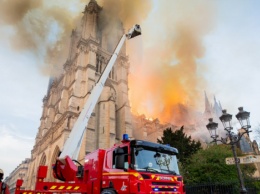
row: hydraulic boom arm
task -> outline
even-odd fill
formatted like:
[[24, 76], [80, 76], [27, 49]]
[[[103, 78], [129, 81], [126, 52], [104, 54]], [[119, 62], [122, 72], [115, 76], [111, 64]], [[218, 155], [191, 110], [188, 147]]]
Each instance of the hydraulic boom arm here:
[[126, 39], [130, 39], [141, 34], [141, 29], [139, 25], [135, 25], [128, 33], [123, 35], [116, 48], [110, 60], [102, 74], [97, 83], [91, 92], [91, 93], [78, 118], [66, 142], [59, 158], [60, 161], [63, 161], [66, 156], [71, 157], [71, 159], [77, 160], [84, 132], [88, 123], [88, 121], [100, 96], [110, 72], [124, 43]]

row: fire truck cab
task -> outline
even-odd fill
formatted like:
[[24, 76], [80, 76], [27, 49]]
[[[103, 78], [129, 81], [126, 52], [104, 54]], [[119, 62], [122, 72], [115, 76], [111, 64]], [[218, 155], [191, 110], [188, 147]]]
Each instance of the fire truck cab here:
[[91, 193], [113, 194], [118, 193], [118, 194], [135, 193], [167, 193], [182, 194], [185, 192], [182, 178], [179, 174], [176, 155], [178, 153], [178, 149], [168, 146], [141, 140], [128, 140], [127, 135], [125, 137], [120, 145], [116, 145], [106, 150], [101, 149], [86, 155], [84, 167], [84, 178], [87, 183], [88, 190]]

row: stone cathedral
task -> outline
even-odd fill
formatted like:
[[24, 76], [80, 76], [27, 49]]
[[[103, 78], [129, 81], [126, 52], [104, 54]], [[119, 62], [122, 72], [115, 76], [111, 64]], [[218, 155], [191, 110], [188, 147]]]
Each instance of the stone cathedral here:
[[[112, 41], [103, 33], [102, 28], [99, 23], [99, 16], [102, 9], [95, 0], [90, 0], [83, 13], [80, 26], [72, 31], [68, 58], [63, 67], [63, 73], [58, 77], [50, 79], [48, 91], [43, 100], [43, 111], [40, 120], [41, 122], [31, 154], [31, 159], [27, 176], [27, 188], [31, 188], [34, 183], [37, 170], [39, 165], [46, 165], [50, 168], [54, 163], [66, 140], [71, 130], [93, 87], [96, 83], [109, 60], [117, 44], [124, 32], [123, 26], [120, 22], [113, 37]], [[128, 133], [131, 138], [132, 134], [131, 115], [128, 96], [128, 78], [129, 64], [124, 45], [113, 68], [105, 84], [104, 88], [87, 126], [79, 156], [78, 161], [84, 164], [84, 157], [86, 153], [93, 151], [99, 148], [107, 148], [120, 141], [123, 133]], [[48, 173], [47, 180], [52, 181], [52, 175]]]

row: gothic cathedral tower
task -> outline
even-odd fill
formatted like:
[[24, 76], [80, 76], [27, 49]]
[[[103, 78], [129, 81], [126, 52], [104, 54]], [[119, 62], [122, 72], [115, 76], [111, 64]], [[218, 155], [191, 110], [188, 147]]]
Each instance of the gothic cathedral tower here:
[[[63, 73], [58, 77], [51, 79], [47, 94], [43, 100], [43, 110], [40, 125], [31, 155], [31, 161], [27, 175], [28, 183], [27, 188], [31, 188], [34, 182], [37, 169], [39, 165], [46, 165], [50, 167], [54, 163], [66, 140], [83, 106], [109, 60], [116, 45], [124, 32], [122, 24], [118, 23], [115, 33], [105, 34], [105, 28], [102, 24], [102, 19], [100, 15], [104, 10], [99, 6], [95, 0], [91, 0], [85, 8], [80, 26], [72, 30], [70, 47], [68, 57], [63, 69]], [[124, 45], [113, 69], [110, 74], [102, 93], [97, 103], [87, 126], [78, 160], [79, 162], [83, 163], [85, 154], [99, 148], [107, 148], [120, 141], [123, 133], [128, 133], [131, 138], [132, 132], [131, 116], [128, 95], [128, 77], [129, 65]], [[52, 175], [48, 174], [47, 180], [53, 180]]]

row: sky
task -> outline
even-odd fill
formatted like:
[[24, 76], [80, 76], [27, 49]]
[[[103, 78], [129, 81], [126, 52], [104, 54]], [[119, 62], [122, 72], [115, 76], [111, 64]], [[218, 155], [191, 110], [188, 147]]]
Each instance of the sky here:
[[[238, 113], [238, 107], [243, 106], [245, 110], [251, 113], [251, 119], [252, 129], [258, 128], [260, 121], [259, 117], [260, 113], [259, 105], [260, 93], [259, 85], [260, 81], [260, 11], [260, 2], [256, 0], [243, 1], [239, 0], [223, 0], [215, 1], [205, 6], [202, 0], [197, 0], [191, 3], [186, 0], [184, 4], [177, 1], [171, 1], [170, 6], [165, 6], [167, 1], [158, 1], [154, 0], [143, 16], [140, 21], [143, 32], [142, 37], [129, 43], [130, 48], [138, 47], [138, 52], [129, 52], [131, 66], [131, 73], [147, 79], [142, 79], [142, 84], [147, 83], [157, 76], [153, 74], [153, 70], [164, 76], [159, 78], [162, 83], [150, 90], [139, 113], [160, 113], [150, 104], [155, 104], [162, 96], [149, 100], [149, 97], [164, 86], [171, 87], [171, 78], [178, 75], [171, 76], [158, 71], [157, 66], [168, 71], [168, 66], [159, 66], [167, 59], [178, 73], [185, 77], [185, 75], [177, 65], [182, 58], [179, 47], [173, 46], [184, 43], [187, 37], [192, 37], [195, 42], [195, 46], [188, 44], [191, 53], [194, 57], [196, 76], [187, 74], [188, 78], [194, 78], [199, 89], [191, 90], [194, 85], [186, 81], [188, 90], [181, 90], [188, 100], [196, 102], [196, 107], [203, 112], [204, 90], [213, 104], [214, 94], [228, 112], [234, 115]], [[71, 29], [74, 23], [61, 26], [53, 19], [46, 22], [46, 31], [49, 35], [36, 41], [39, 45], [27, 48], [21, 48], [14, 44], [14, 38], [24, 31], [16, 31], [20, 25], [30, 25], [25, 23], [0, 21], [0, 73], [0, 87], [1, 91], [0, 100], [0, 152], [1, 156], [0, 166], [5, 172], [6, 176], [20, 164], [25, 158], [29, 158], [37, 131], [40, 125], [40, 119], [42, 112], [42, 101], [47, 91], [49, 76], [52, 72], [46, 70], [51, 61], [46, 57], [51, 49], [56, 49], [57, 43], [61, 41], [59, 34], [63, 34], [62, 38], [67, 39], [63, 32], [68, 28]], [[83, 1], [72, 0], [69, 6], [58, 0], [55, 6], [52, 1], [44, 1], [44, 7], [56, 6], [60, 3], [62, 8], [68, 7], [67, 14], [76, 18], [76, 13], [81, 13], [85, 4]], [[186, 26], [189, 31], [184, 31], [179, 32], [177, 26]], [[146, 71], [141, 68], [147, 68], [143, 63], [155, 65]], [[181, 87], [186, 85], [181, 82], [173, 82]], [[132, 82], [134, 90], [138, 91], [134, 82]], [[182, 37], [183, 32], [190, 35]], [[172, 40], [172, 46], [166, 43]], [[41, 14], [48, 14], [42, 9]], [[235, 129], [238, 123], [234, 121]], [[250, 137], [254, 138], [253, 132]], [[158, 57], [154, 52], [159, 53]], [[159, 61], [156, 65], [154, 61]], [[141, 67], [136, 66], [140, 63]], [[180, 43], [180, 39], [184, 41]]]

